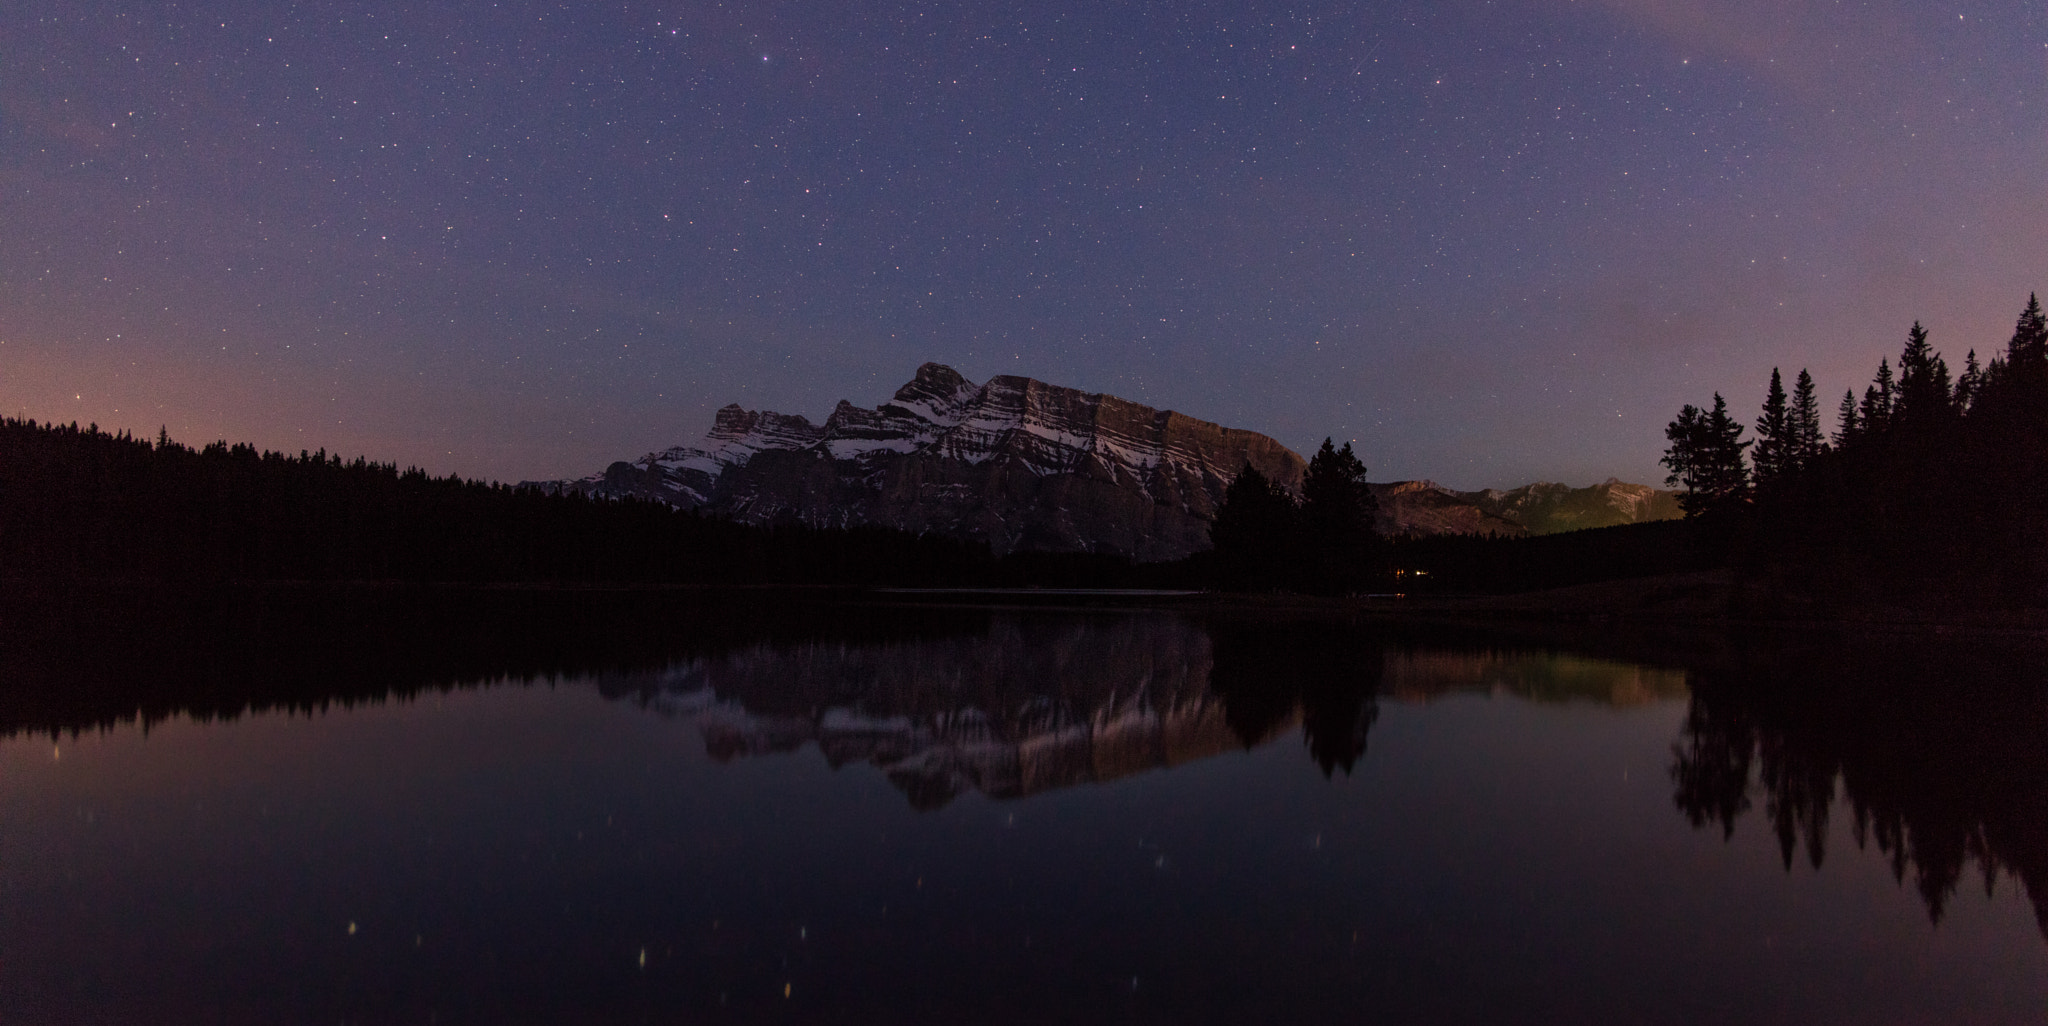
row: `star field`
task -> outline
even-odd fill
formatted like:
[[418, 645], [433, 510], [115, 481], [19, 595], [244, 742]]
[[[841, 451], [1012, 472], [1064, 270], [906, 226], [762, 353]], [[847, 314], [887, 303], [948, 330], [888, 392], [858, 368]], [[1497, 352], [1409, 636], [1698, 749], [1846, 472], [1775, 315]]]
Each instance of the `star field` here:
[[0, 12], [0, 402], [8, 413], [286, 449], [319, 448], [506, 480], [574, 475], [698, 436], [726, 401], [822, 417], [839, 397], [873, 406], [929, 359], [978, 379], [1016, 372], [1263, 431], [1304, 452], [1327, 435], [1355, 439], [1376, 480], [1427, 476], [1458, 487], [1661, 478], [1662, 424], [1718, 389], [1750, 417], [1772, 366], [1811, 367], [1824, 395], [1859, 386], [1918, 317], [1953, 363], [2001, 345], [2029, 291], [2048, 286], [2048, 11], [2023, 3], [1518, 0], [1375, 4], [785, 3], [404, 5], [395, 3], [155, 5], [27, 0]]

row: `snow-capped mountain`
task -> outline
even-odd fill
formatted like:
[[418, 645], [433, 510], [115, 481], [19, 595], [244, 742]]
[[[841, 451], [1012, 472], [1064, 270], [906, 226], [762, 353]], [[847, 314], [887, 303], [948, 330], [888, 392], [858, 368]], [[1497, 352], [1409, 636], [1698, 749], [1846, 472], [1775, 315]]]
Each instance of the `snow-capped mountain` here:
[[870, 523], [985, 540], [999, 553], [1017, 549], [1112, 552], [1147, 560], [1174, 559], [1208, 546], [1207, 527], [1227, 485], [1247, 463], [1290, 488], [1298, 487], [1306, 465], [1300, 456], [1269, 437], [1094, 393], [1003, 375], [977, 385], [947, 366], [927, 363], [887, 402], [868, 410], [842, 400], [822, 425], [801, 416], [725, 407], [702, 442], [616, 463], [593, 477], [543, 486], [612, 497], [638, 496], [758, 524], [790, 520], [817, 525]]
[[[947, 366], [927, 362], [889, 401], [869, 410], [842, 400], [821, 425], [797, 415], [725, 406], [703, 440], [619, 463], [581, 480], [537, 483], [546, 489], [610, 497], [639, 497], [751, 523], [799, 522], [819, 526], [871, 524], [985, 540], [997, 554], [1019, 549], [1116, 553], [1142, 560], [1174, 560], [1209, 546], [1208, 527], [1225, 489], [1246, 464], [1297, 492], [1307, 465], [1301, 456], [1269, 437], [1098, 394], [1007, 375], [977, 385]], [[1492, 533], [1517, 536], [1677, 517], [1676, 493], [1611, 480], [1588, 488], [1542, 483], [1505, 491], [1458, 492], [1425, 480], [1372, 485], [1381, 507], [1378, 528], [1385, 533]]]

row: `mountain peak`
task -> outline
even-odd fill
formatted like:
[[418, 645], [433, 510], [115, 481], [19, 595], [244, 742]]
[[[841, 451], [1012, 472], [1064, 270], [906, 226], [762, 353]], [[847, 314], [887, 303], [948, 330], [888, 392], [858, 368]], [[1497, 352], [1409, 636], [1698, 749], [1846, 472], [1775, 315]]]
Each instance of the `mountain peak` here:
[[721, 408], [715, 414], [713, 427], [710, 433], [720, 436], [736, 436], [751, 430], [756, 415], [734, 402]]
[[[712, 431], [700, 442], [649, 456], [632, 493], [749, 522], [795, 521], [819, 525], [871, 523], [987, 541], [999, 553], [1019, 548], [1116, 553], [1142, 559], [1173, 559], [1207, 547], [1207, 526], [1229, 482], [1247, 461], [1286, 486], [1299, 487], [1306, 461], [1268, 436], [1158, 411], [1119, 399], [1005, 374], [978, 385], [946, 365], [930, 362], [878, 408], [862, 408], [842, 399], [821, 426], [799, 416], [727, 406], [718, 411]], [[614, 472], [554, 486], [610, 496], [626, 479]]]
[[[544, 486], [611, 497], [630, 495], [752, 523], [799, 522], [823, 527], [868, 523], [987, 542], [998, 553], [1021, 549], [1112, 553], [1143, 560], [1171, 560], [1208, 547], [1208, 527], [1228, 485], [1246, 464], [1297, 493], [1307, 466], [1303, 458], [1268, 436], [1022, 376], [1000, 374], [978, 385], [944, 364], [924, 363], [890, 400], [868, 409], [842, 399], [821, 425], [799, 416], [725, 405], [705, 437], [581, 479]], [[1674, 494], [1611, 481], [1585, 489], [1545, 483], [1506, 491], [1464, 493], [1424, 480], [1372, 486], [1381, 501], [1381, 531], [1528, 534], [1676, 516]]]
[[912, 381], [904, 386], [899, 392], [917, 388], [949, 393], [958, 391], [964, 388], [972, 388], [974, 384], [950, 366], [934, 362], [925, 362], [918, 367]]

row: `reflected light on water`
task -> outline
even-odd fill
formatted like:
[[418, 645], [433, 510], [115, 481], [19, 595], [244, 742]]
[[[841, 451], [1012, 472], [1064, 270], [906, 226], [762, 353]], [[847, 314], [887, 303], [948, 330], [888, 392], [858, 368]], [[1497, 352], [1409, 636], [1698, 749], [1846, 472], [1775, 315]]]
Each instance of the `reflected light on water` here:
[[0, 775], [0, 1019], [7, 1021], [668, 1021], [704, 1016], [951, 1021], [1323, 1019], [1360, 1013], [1427, 1021], [2033, 1020], [2048, 1003], [2048, 759], [2035, 653], [1975, 647], [1909, 655], [1875, 645], [1561, 651], [1491, 638], [1359, 624], [1123, 613], [896, 612], [871, 622], [718, 621], [654, 645], [592, 620], [497, 643], [501, 610], [437, 648], [356, 654], [349, 674], [277, 649], [230, 649], [265, 674], [305, 666], [276, 705], [221, 652], [125, 662], [37, 657], [24, 679], [72, 684], [10, 697]]

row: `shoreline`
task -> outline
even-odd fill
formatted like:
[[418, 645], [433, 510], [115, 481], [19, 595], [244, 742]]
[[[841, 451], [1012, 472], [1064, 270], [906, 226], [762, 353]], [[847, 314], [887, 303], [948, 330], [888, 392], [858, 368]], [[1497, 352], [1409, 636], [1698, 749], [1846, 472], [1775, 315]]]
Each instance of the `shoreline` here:
[[1262, 618], [1361, 620], [1485, 628], [1598, 627], [1719, 632], [1738, 629], [1972, 636], [2048, 637], [2048, 609], [1933, 609], [1896, 604], [1847, 605], [1825, 613], [1816, 609], [1786, 612], [1786, 599], [1741, 586], [1732, 571], [1717, 570], [1615, 580], [1514, 594], [1319, 596], [1284, 593], [1234, 593], [1180, 589], [1103, 589], [1060, 587], [909, 587], [762, 583], [319, 581], [315, 580], [187, 581], [113, 579], [0, 578], [0, 610], [45, 604], [215, 595], [247, 597], [332, 594], [359, 597], [558, 596], [602, 596], [751, 601], [787, 598], [810, 604], [878, 607], [1097, 612], [1154, 611]]

